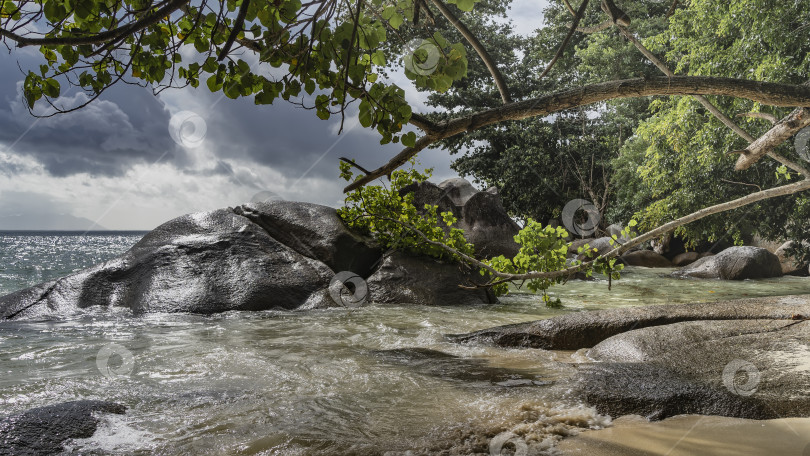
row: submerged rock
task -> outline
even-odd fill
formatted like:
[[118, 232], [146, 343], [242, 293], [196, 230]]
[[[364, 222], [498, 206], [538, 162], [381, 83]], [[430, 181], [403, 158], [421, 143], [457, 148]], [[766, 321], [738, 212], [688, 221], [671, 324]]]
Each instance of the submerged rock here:
[[563, 350], [574, 350], [591, 347], [612, 336], [635, 329], [687, 321], [708, 320], [752, 320], [759, 319], [790, 320], [795, 315], [810, 316], [810, 295], [743, 299], [719, 302], [609, 309], [598, 311], [574, 312], [547, 319], [495, 327], [466, 334], [448, 335], [451, 340], [463, 343], [482, 343], [515, 348], [537, 348]]
[[583, 369], [579, 385], [588, 401], [605, 414], [640, 414], [658, 418], [690, 413], [757, 419], [784, 417], [802, 417], [810, 415], [810, 376], [806, 374], [810, 361], [810, 321], [802, 320], [733, 320], [683, 322], [634, 330], [608, 338], [588, 351], [588, 358], [603, 362]]
[[90, 438], [95, 432], [100, 419], [96, 415], [101, 413], [114, 414], [125, 414], [126, 407], [112, 402], [93, 400], [82, 400], [31, 409], [23, 413], [0, 418], [0, 455], [28, 456], [57, 454], [63, 451], [63, 445], [67, 440], [81, 438]]
[[463, 289], [459, 285], [472, 285], [474, 280], [482, 281], [476, 271], [457, 264], [444, 263], [430, 258], [413, 256], [400, 252], [395, 252], [385, 257], [380, 268], [367, 279], [369, 298], [372, 302], [385, 303], [407, 303], [423, 305], [485, 304], [498, 302], [490, 290], [486, 288], [478, 288], [473, 290]]
[[745, 246], [740, 247], [731, 247], [715, 255], [702, 258], [687, 266], [674, 272], [673, 275], [680, 277], [704, 278], [730, 280], [739, 280], [776, 277], [782, 276], [782, 267], [778, 257], [764, 248]]

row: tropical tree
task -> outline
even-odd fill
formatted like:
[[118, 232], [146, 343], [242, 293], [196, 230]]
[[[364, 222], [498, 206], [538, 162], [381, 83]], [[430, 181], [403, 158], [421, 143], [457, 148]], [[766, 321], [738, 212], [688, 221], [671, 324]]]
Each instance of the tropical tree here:
[[[810, 87], [793, 82], [772, 82], [755, 71], [729, 78], [712, 75], [676, 75], [648, 50], [629, 29], [633, 17], [610, 0], [600, 1], [605, 20], [593, 28], [581, 21], [597, 9], [584, 0], [575, 9], [566, 3], [572, 21], [554, 56], [536, 78], [542, 81], [565, 55], [580, 25], [590, 27], [582, 31], [616, 29], [663, 72], [665, 76], [601, 81], [566, 87], [549, 79], [550, 89], [527, 93], [516, 91], [503, 74], [504, 67], [465, 23], [467, 13], [474, 9], [476, 0], [403, 0], [392, 4], [382, 1], [313, 0], [302, 4], [299, 0], [230, 0], [219, 2], [204, 0], [121, 0], [5, 0], [0, 11], [0, 36], [9, 47], [37, 46], [43, 56], [43, 65], [26, 75], [24, 90], [29, 107], [38, 115], [37, 106], [48, 103], [54, 113], [79, 108], [60, 105], [61, 86], [71, 84], [87, 91], [91, 101], [120, 80], [150, 85], [157, 90], [186, 84], [197, 86], [204, 80], [208, 88], [231, 97], [250, 96], [258, 103], [271, 103], [280, 98], [315, 110], [319, 118], [345, 114], [348, 103], [358, 103], [360, 124], [378, 130], [382, 142], [401, 142], [405, 148], [381, 167], [368, 171], [352, 162], [362, 173], [344, 189], [349, 193], [394, 172], [421, 151], [449, 139], [488, 127], [536, 118], [612, 100], [656, 96], [691, 96], [732, 130], [741, 129], [705, 96], [741, 99], [767, 107], [796, 108], [758, 137], [746, 137], [735, 167], [742, 169], [757, 166], [763, 157], [780, 162], [783, 171], [801, 177], [790, 183], [760, 190], [686, 214], [650, 230], [592, 260], [571, 266], [554, 260], [561, 249], [554, 240], [560, 236], [531, 222], [525, 237], [530, 250], [517, 257], [483, 262], [445, 245], [453, 255], [484, 270], [489, 280], [484, 286], [499, 286], [508, 281], [533, 281], [538, 287], [580, 270], [599, 265], [638, 244], [708, 216], [772, 198], [810, 189], [810, 172], [775, 148], [810, 123]], [[498, 103], [464, 112], [446, 112], [440, 120], [412, 112], [402, 89], [381, 76], [389, 63], [399, 58], [386, 45], [406, 23], [418, 26], [431, 18], [444, 17], [464, 40], [452, 40], [437, 32], [426, 34], [404, 57], [405, 73], [417, 87], [444, 93], [467, 75], [469, 58], [480, 59], [497, 89]], [[409, 123], [421, 132], [402, 130]]]

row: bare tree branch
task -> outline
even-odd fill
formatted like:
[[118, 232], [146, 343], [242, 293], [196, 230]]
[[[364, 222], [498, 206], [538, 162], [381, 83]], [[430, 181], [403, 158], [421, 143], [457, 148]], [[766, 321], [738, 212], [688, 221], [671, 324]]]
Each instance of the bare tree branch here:
[[778, 123], [778, 119], [773, 115], [768, 113], [758, 112], [748, 112], [746, 113], [739, 113], [734, 117], [747, 117], [763, 119], [768, 121], [772, 124]]
[[553, 93], [540, 97], [510, 104], [449, 120], [436, 125], [436, 130], [420, 138], [413, 147], [406, 148], [381, 167], [347, 186], [343, 192], [351, 191], [391, 172], [404, 164], [420, 151], [439, 141], [461, 133], [476, 130], [489, 125], [509, 120], [516, 120], [545, 115], [576, 107], [613, 99], [663, 95], [718, 95], [745, 98], [765, 104], [776, 106], [810, 106], [810, 86], [772, 83], [738, 79], [689, 76], [642, 78], [594, 84]]
[[223, 60], [229, 53], [233, 44], [236, 39], [238, 34], [242, 31], [248, 8], [250, 4], [250, 0], [243, 0], [242, 2], [232, 29], [218, 57], [218, 60]]
[[614, 25], [612, 20], [608, 19], [601, 23], [593, 26], [587, 27], [576, 27], [576, 31], [587, 34], [595, 33], [609, 28]]
[[504, 78], [491, 56], [475, 35], [465, 26], [441, 0], [431, 0], [432, 2], [446, 19], [456, 28], [475, 50], [486, 66], [493, 78], [499, 91], [504, 104], [508, 104], [512, 102], [508, 87]]
[[552, 68], [564, 51], [577, 28], [578, 25], [587, 7], [589, 0], [583, 0], [581, 5], [574, 16], [574, 20], [565, 38], [551, 61], [546, 68], [537, 79], [542, 79]]
[[[749, 134], [722, 112], [713, 104], [703, 96], [699, 95], [693, 95], [694, 100], [695, 99], [719, 120], [739, 136], [750, 143], [755, 141], [755, 138]], [[648, 49], [631, 33], [623, 27], [617, 26], [622, 34], [626, 38], [663, 73], [670, 77], [675, 77], [674, 73]], [[798, 164], [776, 153], [771, 148], [765, 152], [768, 156], [810, 179], [810, 171]]]
[[617, 7], [613, 1], [614, 0], [602, 0], [601, 5], [602, 10], [607, 14], [615, 24], [626, 27], [630, 25], [631, 20], [624, 11]]
[[777, 146], [810, 124], [810, 109], [804, 108], [799, 108], [780, 121], [771, 129], [759, 138], [752, 142], [745, 150], [741, 151], [741, 155], [738, 159], [735, 166], [735, 170], [743, 170], [748, 168], [762, 157], [770, 152]]

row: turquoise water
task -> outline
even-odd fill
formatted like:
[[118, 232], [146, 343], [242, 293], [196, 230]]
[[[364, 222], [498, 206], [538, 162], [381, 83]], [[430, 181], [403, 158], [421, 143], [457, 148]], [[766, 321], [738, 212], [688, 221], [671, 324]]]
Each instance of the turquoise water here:
[[[451, 344], [443, 335], [592, 309], [810, 292], [810, 279], [790, 277], [757, 281], [731, 282], [671, 279], [663, 269], [630, 268], [610, 292], [605, 281], [574, 281], [552, 291], [567, 305], [562, 309], [547, 309], [535, 295], [516, 293], [496, 305], [468, 307], [369, 306], [351, 310], [236, 312], [210, 316], [159, 313], [136, 318], [122, 309], [92, 309], [84, 315], [62, 321], [0, 323], [0, 415], [74, 399], [114, 400], [130, 407], [125, 417], [107, 417], [94, 437], [71, 442], [71, 452], [100, 454], [192, 454], [355, 455], [474, 454], [489, 455], [492, 438], [509, 431], [520, 435], [531, 454], [552, 454], [555, 441], [581, 430], [608, 426], [611, 420], [580, 404], [570, 402], [557, 386], [573, 372], [578, 354], [537, 350], [517, 350]], [[0, 234], [0, 294], [79, 270], [122, 252], [141, 238], [139, 233], [90, 234], [82, 236], [15, 234]]]

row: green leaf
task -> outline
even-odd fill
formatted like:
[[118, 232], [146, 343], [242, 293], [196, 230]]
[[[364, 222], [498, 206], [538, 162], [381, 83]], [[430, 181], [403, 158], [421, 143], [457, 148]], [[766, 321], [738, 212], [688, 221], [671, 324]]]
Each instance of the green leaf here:
[[407, 147], [414, 147], [416, 142], [416, 136], [415, 132], [409, 132], [403, 135], [401, 140], [403, 145]]

